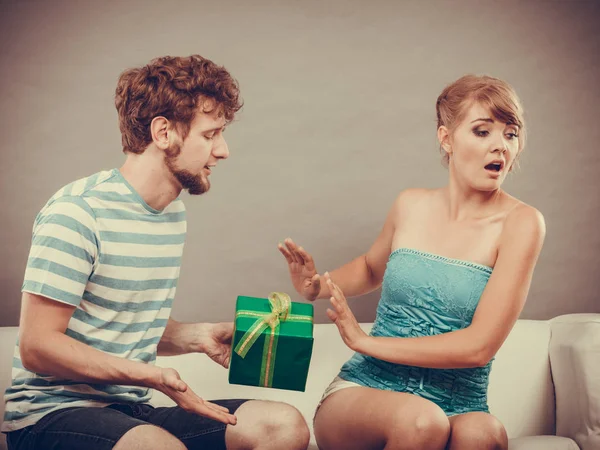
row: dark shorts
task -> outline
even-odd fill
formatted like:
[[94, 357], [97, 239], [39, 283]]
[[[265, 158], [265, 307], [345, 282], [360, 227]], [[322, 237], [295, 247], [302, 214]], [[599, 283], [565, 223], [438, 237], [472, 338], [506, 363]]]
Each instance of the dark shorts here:
[[[208, 418], [189, 413], [178, 407], [161, 407], [155, 408], [146, 404], [118, 405], [114, 404], [104, 408], [90, 407], [65, 408], [46, 415], [35, 424], [26, 428], [7, 433], [8, 450], [39, 450], [43, 449], [64, 450], [84, 449], [89, 450], [110, 450], [123, 435], [131, 429], [139, 425], [153, 425], [163, 428], [184, 443], [189, 450], [212, 449], [225, 449], [225, 435], [226, 425]], [[217, 400], [213, 402], [228, 408], [232, 414], [247, 400], [239, 399]]]

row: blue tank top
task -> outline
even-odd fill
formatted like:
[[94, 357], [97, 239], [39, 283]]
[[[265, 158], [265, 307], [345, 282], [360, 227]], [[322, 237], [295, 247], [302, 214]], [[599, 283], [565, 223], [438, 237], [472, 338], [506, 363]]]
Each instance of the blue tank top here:
[[[378, 305], [376, 318], [370, 334], [374, 336], [399, 337], [417, 337], [440, 334], [461, 329], [469, 326], [483, 291], [492, 272], [490, 267], [466, 261], [454, 259], [406, 248], [401, 248], [391, 252], [383, 279], [381, 298]], [[487, 399], [487, 390], [492, 360], [484, 367], [457, 369], [431, 369], [392, 363], [357, 353], [341, 368], [339, 377], [369, 387], [415, 394], [435, 402], [449, 415], [475, 411], [488, 412]]]

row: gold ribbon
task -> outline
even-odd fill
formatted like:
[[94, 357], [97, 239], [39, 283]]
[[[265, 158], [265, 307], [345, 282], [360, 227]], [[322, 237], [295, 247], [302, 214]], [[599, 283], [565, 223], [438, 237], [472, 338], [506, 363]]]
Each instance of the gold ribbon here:
[[271, 292], [268, 297], [271, 313], [264, 313], [243, 310], [236, 313], [236, 317], [255, 317], [257, 319], [239, 341], [234, 350], [241, 357], [244, 359], [250, 349], [266, 328], [270, 328], [269, 336], [265, 338], [261, 367], [260, 386], [266, 387], [270, 387], [272, 383], [280, 324], [281, 322], [290, 321], [313, 321], [312, 316], [298, 315], [291, 314], [292, 303], [288, 294], [277, 292]]

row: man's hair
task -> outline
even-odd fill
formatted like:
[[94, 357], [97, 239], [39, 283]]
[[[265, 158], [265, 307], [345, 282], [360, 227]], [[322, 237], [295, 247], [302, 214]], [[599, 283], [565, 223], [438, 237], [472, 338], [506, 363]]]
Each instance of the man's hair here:
[[238, 83], [225, 68], [217, 65], [211, 61], [198, 55], [193, 55], [188, 57], [173, 57], [167, 56], [154, 59], [146, 66], [127, 70], [120, 75], [115, 93], [115, 104], [118, 114], [124, 152], [142, 153], [152, 141], [150, 125], [154, 117], [161, 116], [171, 121], [184, 140], [188, 136], [191, 124], [200, 107], [204, 113], [210, 113], [215, 110], [229, 122], [233, 120], [236, 112], [242, 107]]

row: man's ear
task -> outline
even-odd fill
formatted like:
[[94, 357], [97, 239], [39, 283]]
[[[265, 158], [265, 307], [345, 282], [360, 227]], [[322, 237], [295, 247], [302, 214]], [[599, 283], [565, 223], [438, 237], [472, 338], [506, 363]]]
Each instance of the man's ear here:
[[450, 141], [450, 136], [449, 131], [447, 127], [442, 125], [438, 129], [437, 134], [438, 140], [440, 144], [440, 148], [449, 155], [452, 153]]
[[157, 147], [163, 150], [169, 149], [170, 143], [172, 130], [169, 120], [162, 116], [156, 116], [152, 121], [150, 127], [151, 136], [154, 143]]

